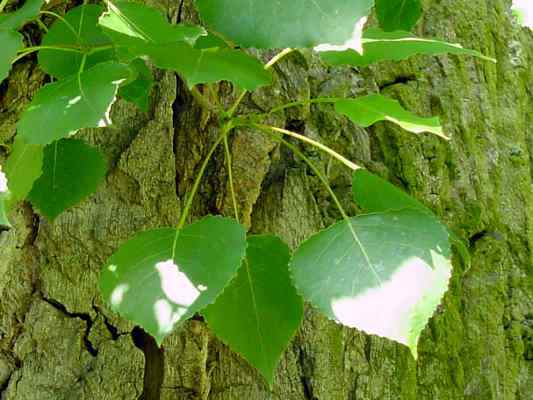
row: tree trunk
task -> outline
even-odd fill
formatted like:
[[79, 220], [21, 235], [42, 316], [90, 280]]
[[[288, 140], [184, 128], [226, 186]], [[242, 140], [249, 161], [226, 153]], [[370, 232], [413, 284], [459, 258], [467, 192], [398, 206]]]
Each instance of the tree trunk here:
[[[195, 103], [174, 73], [156, 72], [157, 81], [148, 115], [121, 101], [114, 106], [114, 128], [84, 131], [79, 135], [105, 152], [111, 170], [98, 192], [51, 223], [23, 203], [11, 215], [15, 228], [0, 235], [0, 396], [1, 400], [116, 399], [303, 400], [444, 400], [533, 400], [533, 188], [532, 183], [533, 139], [533, 35], [512, 22], [509, 0], [426, 0], [425, 16], [416, 29], [420, 35], [458, 42], [498, 59], [497, 65], [468, 57], [417, 57], [401, 63], [384, 63], [360, 70], [326, 67], [310, 52], [293, 53], [275, 69], [275, 84], [248, 97], [241, 109], [254, 111], [266, 110], [285, 101], [320, 96], [355, 96], [377, 91], [400, 100], [406, 108], [423, 115], [440, 115], [450, 142], [432, 136], [410, 134], [385, 122], [367, 130], [354, 126], [326, 105], [297, 108], [270, 121], [318, 139], [405, 189], [434, 210], [454, 230], [469, 242], [473, 262], [469, 270], [456, 258], [450, 290], [422, 336], [417, 362], [402, 345], [335, 325], [307, 306], [305, 321], [280, 361], [273, 389], [269, 389], [257, 372], [210, 333], [200, 318], [191, 321], [164, 341], [161, 351], [143, 331], [110, 312], [102, 302], [97, 283], [101, 266], [117, 247], [140, 230], [175, 225], [200, 163], [217, 134], [214, 120]], [[242, 220], [253, 233], [277, 233], [293, 247], [340, 216], [316, 176], [290, 153], [260, 132], [241, 130], [232, 136], [234, 178]], [[31, 60], [15, 67], [8, 82], [0, 86], [0, 142], [11, 140], [19, 114], [45, 77]], [[220, 149], [211, 162], [192, 211], [193, 220], [209, 213], [232, 215], [223, 153]], [[320, 166], [347, 207], [352, 210], [349, 170], [310, 148], [300, 148]], [[187, 0], [166, 10], [174, 20], [196, 18]], [[229, 104], [236, 95], [226, 83], [218, 86], [222, 99]], [[265, 60], [274, 53], [260, 54]]]

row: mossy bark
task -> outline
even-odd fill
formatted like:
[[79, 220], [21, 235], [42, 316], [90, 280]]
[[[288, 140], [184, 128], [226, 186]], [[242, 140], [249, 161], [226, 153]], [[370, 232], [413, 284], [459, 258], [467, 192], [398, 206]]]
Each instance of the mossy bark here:
[[[288, 100], [302, 100], [314, 96], [354, 96], [378, 91], [400, 100], [405, 107], [422, 115], [440, 115], [450, 142], [432, 136], [408, 134], [386, 122], [364, 131], [336, 115], [329, 106], [302, 107], [272, 118], [272, 122], [320, 140], [405, 189], [432, 208], [452, 229], [469, 242], [473, 265], [468, 270], [457, 258], [449, 292], [424, 333], [416, 363], [406, 347], [333, 324], [308, 307], [305, 321], [280, 361], [273, 389], [268, 388], [255, 370], [218, 341], [200, 320], [194, 320], [165, 340], [162, 351], [139, 329], [114, 315], [104, 306], [96, 288], [100, 267], [119, 244], [140, 230], [176, 224], [192, 181], [218, 130], [213, 117], [197, 106], [175, 74], [159, 72], [147, 115], [120, 101], [113, 109], [114, 128], [85, 131], [79, 135], [104, 151], [111, 166], [106, 181], [92, 197], [50, 222], [24, 203], [10, 214], [15, 228], [0, 235], [0, 399], [5, 400], [109, 399], [310, 400], [447, 400], [533, 400], [533, 126], [533, 35], [512, 22], [509, 0], [426, 0], [424, 20], [416, 28], [421, 35], [457, 42], [499, 59], [497, 65], [467, 57], [417, 57], [401, 63], [384, 63], [367, 69], [328, 68], [308, 52], [294, 53], [275, 68], [275, 85], [248, 96], [241, 111], [265, 110]], [[235, 180], [241, 217], [251, 231], [276, 233], [293, 246], [339, 217], [334, 205], [314, 175], [290, 153], [260, 132], [240, 130], [231, 138]], [[31, 60], [16, 65], [8, 81], [0, 86], [0, 141], [8, 142], [14, 135], [16, 118], [46, 77]], [[192, 211], [194, 219], [209, 213], [232, 215], [223, 152], [219, 150], [211, 162]], [[352, 212], [349, 171], [311, 148], [302, 146], [302, 150], [320, 166], [343, 201]], [[171, 19], [195, 17], [188, 1], [166, 9]], [[225, 83], [217, 88], [223, 101], [230, 103], [236, 95]], [[259, 55], [266, 60], [272, 53]]]

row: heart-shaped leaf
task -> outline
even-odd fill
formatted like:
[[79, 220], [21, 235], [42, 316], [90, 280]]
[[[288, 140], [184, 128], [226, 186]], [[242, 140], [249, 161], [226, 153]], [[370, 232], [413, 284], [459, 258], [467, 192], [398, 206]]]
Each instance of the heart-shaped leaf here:
[[6, 203], [8, 209], [12, 208], [14, 204], [25, 199], [30, 192], [35, 182], [42, 174], [43, 154], [43, 146], [37, 145], [27, 144], [24, 139], [17, 136], [14, 142], [11, 153], [5, 165], [5, 173], [10, 184], [10, 196]]
[[62, 139], [47, 146], [44, 150], [44, 156], [42, 174], [35, 182], [28, 198], [37, 209], [50, 220], [54, 219], [66, 209], [75, 205], [94, 192], [105, 176], [107, 169], [106, 161], [100, 152], [95, 148], [80, 140], [68, 139]]
[[355, 48], [359, 47], [361, 22], [365, 20], [374, 4], [374, 0], [303, 0], [281, 1], [247, 0], [197, 0], [196, 4], [199, 8], [202, 19], [216, 31], [221, 33], [242, 47], [265, 48], [310, 48], [325, 44], [336, 45], [343, 45], [351, 42]]
[[44, 0], [27, 0], [22, 7], [15, 11], [11, 13], [3, 14], [0, 15], [0, 30], [4, 29], [9, 30], [16, 30], [20, 28], [27, 22], [33, 19], [38, 16], [40, 10]]
[[217, 217], [207, 217], [178, 231], [171, 228], [147, 231], [139, 234], [121, 246], [117, 252], [108, 260], [102, 271], [100, 282], [100, 289], [103, 297], [113, 310], [129, 320], [141, 326], [161, 344], [164, 338], [187, 319], [213, 302], [236, 274], [245, 254], [246, 246], [246, 234], [244, 228], [232, 219]]
[[[97, 47], [110, 46], [111, 41], [102, 31], [98, 23], [98, 19], [104, 10], [100, 5], [89, 4], [76, 7], [69, 11], [62, 19], [58, 19], [45, 35], [42, 42], [42, 46], [54, 46], [84, 49], [88, 51]], [[57, 78], [63, 78], [75, 74], [79, 71], [84, 56], [82, 52], [78, 52], [44, 49], [39, 52], [38, 59], [39, 64], [45, 72]], [[113, 60], [115, 56], [113, 49], [109, 49], [88, 54], [85, 61], [85, 68], [89, 68], [101, 62]]]
[[209, 326], [219, 338], [240, 354], [262, 373], [266, 380], [272, 385], [275, 369], [282, 353], [295, 333], [303, 317], [303, 304], [291, 282], [288, 269], [290, 257], [289, 248], [276, 236], [250, 236], [245, 258], [237, 276], [214, 303], [206, 308], [203, 312]]
[[294, 255], [291, 267], [296, 286], [304, 297], [329, 317], [347, 326], [352, 327], [408, 345], [416, 358], [419, 336], [446, 292], [451, 272], [451, 252], [446, 228], [432, 215], [418, 210], [401, 210], [396, 211], [358, 216], [338, 223], [312, 237], [301, 245]]
[[16, 57], [17, 53], [23, 46], [23, 39], [22, 35], [15, 31], [9, 30], [5, 30], [0, 27], [0, 49], [2, 49], [0, 53], [0, 83], [7, 77], [11, 68], [11, 64], [12, 60]]
[[422, 6], [420, 0], [375, 0], [376, 4], [376, 12], [380, 26], [385, 31], [398, 31], [396, 30], [410, 31], [415, 25], [422, 14]]
[[363, 127], [368, 127], [379, 121], [388, 121], [396, 124], [410, 132], [416, 133], [429, 132], [448, 140], [444, 134], [438, 117], [430, 118], [426, 118], [420, 117], [404, 109], [398, 101], [379, 95], [370, 95], [363, 97], [339, 101], [335, 103], [335, 107], [336, 111], [348, 117], [352, 122]]
[[389, 60], [396, 61], [404, 60], [410, 57], [418, 54], [423, 55], [438, 55], [445, 54], [468, 55], [495, 62], [495, 60], [485, 56], [477, 51], [463, 48], [461, 45], [448, 43], [438, 40], [418, 38], [407, 32], [398, 31], [394, 32], [385, 32], [377, 28], [370, 28], [364, 32], [362, 41], [363, 47], [363, 54], [353, 50], [337, 51], [326, 51], [321, 53], [321, 57], [330, 64], [335, 65], [342, 65], [365, 66], [381, 61]]
[[101, 127], [110, 125], [109, 112], [110, 108], [115, 100], [117, 91], [121, 83], [129, 79], [132, 74], [131, 68], [126, 65], [112, 62], [98, 64], [82, 73], [45, 86], [39, 90], [28, 107], [22, 115], [17, 125], [18, 133], [27, 143], [45, 145], [62, 138], [75, 133], [80, 129]]

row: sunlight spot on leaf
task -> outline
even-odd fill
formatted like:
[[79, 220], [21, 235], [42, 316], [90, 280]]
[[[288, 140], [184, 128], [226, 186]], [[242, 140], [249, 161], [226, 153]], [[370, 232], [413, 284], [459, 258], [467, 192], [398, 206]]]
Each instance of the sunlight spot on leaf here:
[[109, 265], [107, 269], [111, 272], [116, 272], [118, 267], [116, 266], [118, 265], [111, 264], [113, 265]]
[[[119, 284], [113, 291], [111, 295], [110, 301], [112, 306], [117, 307], [122, 303], [124, 296], [129, 289], [129, 285], [127, 284]], [[110, 268], [114, 267], [116, 271], [117, 265], [113, 265], [109, 267], [110, 271], [114, 272], [115, 271]]]
[[82, 98], [82, 96], [77, 96], [68, 101], [67, 109], [78, 103]]
[[313, 49], [318, 52], [327, 51], [345, 51], [351, 49], [356, 51], [361, 54], [363, 54], [362, 37], [362, 32], [365, 24], [367, 20], [367, 17], [363, 17], [355, 24], [353, 33], [351, 38], [348, 39], [344, 44], [340, 45], [324, 44], [320, 44]]
[[8, 181], [6, 176], [2, 171], [0, 166], [0, 193], [4, 193], [8, 191]]
[[185, 273], [181, 272], [178, 266], [174, 262], [173, 260], [169, 260], [157, 263], [155, 267], [159, 273], [163, 291], [167, 298], [179, 306], [189, 307], [200, 296], [200, 290], [197, 289]]
[[512, 10], [517, 14], [521, 24], [528, 27], [533, 28], [533, 3], [529, 0], [513, 0]]

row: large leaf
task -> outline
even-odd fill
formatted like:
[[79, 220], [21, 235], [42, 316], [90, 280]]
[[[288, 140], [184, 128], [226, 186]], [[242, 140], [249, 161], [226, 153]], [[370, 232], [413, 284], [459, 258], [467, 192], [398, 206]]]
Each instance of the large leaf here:
[[109, 116], [109, 110], [115, 99], [119, 84], [131, 77], [131, 69], [126, 65], [110, 62], [98, 64], [82, 73], [45, 86], [39, 90], [28, 107], [22, 115], [17, 125], [19, 135], [25, 139], [27, 143], [44, 145], [77, 132], [79, 129], [106, 126], [110, 123]]
[[259, 370], [268, 382], [272, 384], [276, 366], [282, 353], [295, 333], [303, 317], [303, 304], [291, 282], [288, 269], [290, 254], [289, 249], [279, 238], [272, 236], [250, 236], [248, 240], [246, 257], [236, 279], [229, 285], [213, 305], [207, 307], [203, 313], [209, 326], [215, 334]]
[[[98, 19], [104, 10], [100, 5], [89, 4], [76, 7], [69, 11], [63, 19], [58, 19], [45, 35], [42, 42], [42, 46], [76, 47], [89, 50], [98, 46], [109, 46], [111, 42], [98, 25]], [[83, 57], [82, 53], [67, 51], [45, 49], [40, 51], [38, 57], [38, 62], [45, 72], [58, 78], [63, 78], [79, 72]], [[112, 60], [114, 56], [113, 50], [109, 49], [91, 54], [86, 57], [85, 68], [89, 68], [101, 62]]]
[[404, 109], [398, 101], [379, 95], [369, 95], [364, 97], [339, 101], [335, 103], [335, 107], [336, 111], [348, 117], [352, 122], [363, 127], [368, 127], [379, 121], [387, 121], [395, 123], [407, 131], [415, 133], [429, 132], [447, 139], [443, 133], [439, 118], [426, 118], [420, 117]]
[[213, 302], [236, 274], [245, 254], [246, 244], [245, 229], [234, 220], [217, 217], [207, 217], [178, 231], [171, 228], [147, 231], [139, 234], [121, 246], [117, 252], [108, 260], [102, 271], [100, 282], [100, 288], [102, 296], [112, 309], [131, 321], [140, 325], [155, 338], [159, 344], [178, 325]]
[[422, 14], [422, 8], [420, 0], [376, 0], [376, 12], [380, 26], [385, 31], [398, 31], [396, 30], [410, 31], [415, 25]]
[[27, 22], [33, 19], [38, 16], [40, 10], [44, 0], [27, 0], [22, 7], [15, 11], [11, 13], [4, 14], [0, 14], [0, 29], [16, 30], [20, 28]]
[[426, 55], [454, 54], [459, 55], [468, 55], [495, 62], [495, 60], [485, 56], [477, 51], [463, 48], [461, 45], [448, 43], [438, 40], [418, 38], [407, 32], [398, 31], [394, 32], [385, 32], [376, 28], [370, 28], [365, 31], [363, 37], [363, 53], [361, 54], [354, 50], [336, 51], [327, 51], [321, 53], [321, 57], [327, 62], [333, 65], [342, 65], [365, 66], [381, 61], [388, 60], [397, 61], [406, 59], [417, 54]]
[[416, 358], [417, 352], [417, 342], [422, 331], [439, 304], [447, 288], [451, 274], [450, 249], [447, 230], [435, 217], [418, 210], [403, 210], [355, 217], [338, 223], [312, 237], [301, 245], [294, 255], [291, 267], [296, 286], [304, 297], [329, 317], [343, 324], [408, 345]]
[[280, 1], [248, 0], [197, 0], [197, 5], [203, 20], [217, 31], [225, 35], [242, 47], [269, 48], [282, 48], [287, 47], [302, 48], [318, 46], [322, 44], [341, 45], [350, 42], [355, 43], [354, 47], [358, 47], [357, 43], [360, 39], [359, 29], [363, 20], [367, 17], [374, 2], [373, 0], [302, 0]]
[[11, 68], [11, 64], [12, 60], [16, 57], [17, 53], [23, 46], [23, 39], [22, 35], [15, 31], [9, 30], [5, 30], [0, 27], [0, 50], [1, 48], [0, 57], [0, 83], [7, 77]]
[[117, 48], [120, 59], [130, 60], [144, 54], [146, 46], [155, 45], [164, 45], [179, 42], [186, 42], [192, 46], [200, 36], [207, 34], [202, 27], [182, 24], [174, 25], [169, 24], [166, 18], [157, 9], [137, 3], [121, 2], [116, 3], [108, 2], [108, 11], [102, 15], [99, 22], [108, 36], [112, 39]]
[[118, 93], [120, 97], [135, 104], [143, 111], [147, 112], [149, 108], [150, 92], [152, 88], [154, 80], [151, 72], [142, 59], [136, 59], [131, 62], [131, 66], [136, 72], [136, 79], [120, 88]]
[[43, 154], [43, 146], [37, 145], [27, 144], [24, 139], [16, 136], [11, 153], [5, 165], [5, 173], [10, 184], [10, 196], [6, 204], [9, 210], [14, 204], [25, 199], [30, 192], [35, 182], [42, 174]]
[[51, 220], [55, 218], [66, 209], [78, 203], [95, 191], [100, 183], [104, 179], [107, 169], [107, 164], [101, 153], [81, 140], [64, 139], [55, 142], [47, 146], [44, 151], [44, 156], [42, 174], [34, 184], [28, 198], [40, 212]]
[[0, 228], [8, 228], [11, 226], [7, 217], [7, 208], [5, 203], [9, 195], [8, 185], [8, 181], [0, 165]]

